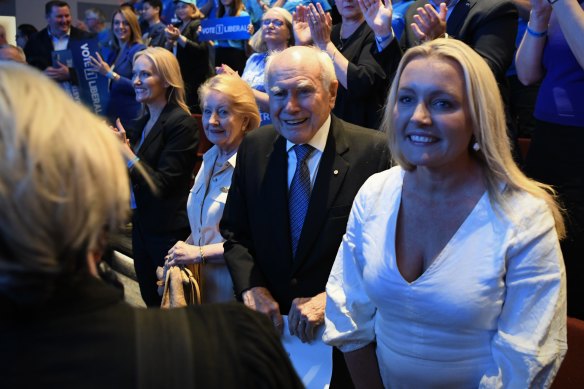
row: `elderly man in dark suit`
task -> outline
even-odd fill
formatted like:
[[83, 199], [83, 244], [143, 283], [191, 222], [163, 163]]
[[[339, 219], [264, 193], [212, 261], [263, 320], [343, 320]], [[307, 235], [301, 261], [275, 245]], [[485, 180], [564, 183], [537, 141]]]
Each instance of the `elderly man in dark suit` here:
[[74, 70], [61, 63], [53, 63], [52, 53], [56, 51], [69, 49], [70, 40], [87, 39], [94, 35], [74, 27], [71, 25], [72, 19], [69, 5], [63, 1], [50, 1], [45, 4], [45, 14], [48, 24], [48, 26], [32, 36], [28, 41], [24, 49], [28, 63], [42, 71], [50, 78], [61, 83], [70, 82], [73, 84], [77, 84], [77, 77]]
[[[250, 132], [239, 148], [236, 166], [221, 224], [221, 232], [226, 239], [224, 255], [232, 276], [236, 293], [248, 307], [267, 314], [278, 329], [282, 327], [282, 314], [288, 314], [290, 332], [304, 341], [313, 340], [317, 326], [324, 324], [325, 286], [346, 226], [351, 205], [359, 188], [370, 175], [388, 168], [390, 160], [385, 137], [380, 133], [347, 123], [330, 114], [335, 102], [338, 84], [332, 62], [327, 54], [315, 48], [296, 46], [272, 55], [266, 66], [266, 82], [273, 124]], [[352, 382], [340, 360], [335, 351], [333, 359], [333, 379], [331, 386], [339, 387]]]

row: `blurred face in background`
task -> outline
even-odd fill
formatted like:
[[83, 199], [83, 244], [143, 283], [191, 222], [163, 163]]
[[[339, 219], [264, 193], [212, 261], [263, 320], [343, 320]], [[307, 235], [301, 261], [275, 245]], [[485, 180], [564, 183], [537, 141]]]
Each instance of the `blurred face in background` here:
[[113, 22], [113, 32], [120, 42], [127, 43], [130, 38], [131, 32], [129, 24], [121, 13], [117, 13], [114, 17]]
[[268, 10], [264, 15], [262, 19], [262, 36], [267, 45], [269, 50], [281, 49], [286, 48], [292, 32], [288, 28], [286, 24], [285, 19], [276, 12], [272, 10]]
[[60, 37], [68, 33], [70, 29], [72, 20], [69, 7], [67, 6], [60, 7], [56, 6], [52, 6], [51, 13], [47, 16], [47, 20], [50, 30], [51, 34]]
[[177, 2], [175, 7], [175, 11], [176, 15], [181, 21], [190, 20], [195, 11], [195, 9], [193, 5], [188, 3], [181, 2]]
[[152, 7], [149, 2], [144, 2], [143, 5], [142, 12], [141, 16], [144, 21], [149, 22], [153, 21], [157, 19], [156, 16], [158, 15], [159, 18], [160, 9]]

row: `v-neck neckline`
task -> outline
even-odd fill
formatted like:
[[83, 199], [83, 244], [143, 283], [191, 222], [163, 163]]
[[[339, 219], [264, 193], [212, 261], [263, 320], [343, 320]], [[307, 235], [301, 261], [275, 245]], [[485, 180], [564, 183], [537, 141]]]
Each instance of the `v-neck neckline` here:
[[[482, 207], [484, 201], [488, 201], [488, 191], [485, 190], [470, 212], [451, 237], [438, 253], [430, 264], [418, 277], [411, 281], [406, 280], [399, 268], [397, 261], [396, 238], [397, 240], [397, 224], [399, 211], [395, 212], [392, 216], [391, 224], [393, 229], [392, 244], [392, 265], [395, 269], [400, 279], [409, 286], [413, 286], [422, 282], [434, 272], [437, 271], [444, 259], [450, 251], [452, 245], [461, 239], [468, 228], [468, 225]], [[396, 205], [398, 210], [401, 205], [403, 190], [403, 182], [404, 176], [402, 171], [402, 181], [400, 186]]]

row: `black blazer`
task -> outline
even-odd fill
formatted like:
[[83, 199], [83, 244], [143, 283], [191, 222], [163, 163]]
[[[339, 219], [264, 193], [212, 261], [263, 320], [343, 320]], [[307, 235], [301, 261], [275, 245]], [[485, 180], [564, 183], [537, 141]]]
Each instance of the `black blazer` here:
[[[134, 214], [134, 222], [139, 223], [143, 231], [152, 235], [170, 233], [188, 228], [189, 224], [186, 212], [186, 204], [189, 192], [189, 187], [196, 159], [196, 152], [198, 145], [198, 130], [196, 122], [192, 117], [177, 105], [169, 103], [164, 109], [157, 121], [136, 154], [140, 159], [140, 163], [145, 169], [153, 181], [157, 190], [156, 194], [151, 190], [143, 176], [134, 169], [129, 170], [137, 208]], [[143, 130], [150, 116], [146, 115], [134, 123], [133, 128], [129, 130], [131, 143], [134, 150], [140, 142]]]
[[[42, 71], [52, 65], [52, 52], [54, 51], [52, 41], [48, 31], [48, 26], [32, 36], [28, 41], [24, 49], [27, 61], [31, 65]], [[68, 46], [71, 40], [88, 39], [93, 38], [94, 34], [89, 33], [72, 26], [71, 28]], [[73, 68], [70, 68], [70, 72], [71, 82], [75, 84], [77, 81], [77, 76]]]
[[226, 238], [224, 255], [233, 279], [236, 295], [252, 287], [263, 286], [268, 288], [279, 305], [282, 313], [287, 314], [293, 299], [297, 297], [311, 297], [323, 292], [346, 226], [354, 197], [361, 186], [368, 177], [389, 167], [390, 159], [386, 138], [381, 133], [347, 123], [333, 116], [330, 131], [318, 170], [297, 252], [297, 256], [293, 261], [289, 227], [286, 139], [278, 134], [271, 125], [249, 132], [238, 150], [236, 167], [220, 227], [222, 235]]
[[182, 75], [185, 85], [185, 89], [187, 97], [187, 103], [193, 112], [200, 112], [197, 92], [200, 85], [214, 73], [209, 61], [209, 51], [207, 43], [198, 41], [198, 29], [200, 25], [200, 20], [192, 20], [185, 28], [182, 33], [188, 40], [183, 48], [177, 43], [176, 57], [179, 63]]
[[[513, 3], [508, 0], [460, 0], [452, 12], [447, 23], [447, 34], [466, 43], [485, 59], [495, 76], [500, 86], [506, 86], [505, 74], [512, 62], [515, 51], [515, 42], [517, 31], [517, 25], [518, 13]], [[405, 16], [406, 27], [402, 39], [402, 45], [404, 50], [416, 45], [416, 38], [410, 26], [418, 8], [428, 4], [428, 0], [416, 0], [408, 9]]]

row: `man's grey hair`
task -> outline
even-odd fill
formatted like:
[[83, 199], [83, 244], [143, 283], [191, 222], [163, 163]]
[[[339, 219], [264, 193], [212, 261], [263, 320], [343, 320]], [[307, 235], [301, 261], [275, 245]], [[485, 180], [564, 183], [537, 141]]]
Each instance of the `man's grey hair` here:
[[[303, 46], [312, 51], [313, 57], [316, 58], [320, 66], [321, 72], [321, 79], [323, 87], [328, 91], [332, 82], [337, 80], [333, 62], [328, 53], [314, 46]], [[264, 76], [264, 86], [266, 91], [269, 91], [269, 80], [272, 63], [285, 53], [286, 51], [295, 48], [292, 47], [282, 51], [273, 51], [267, 58]]]

